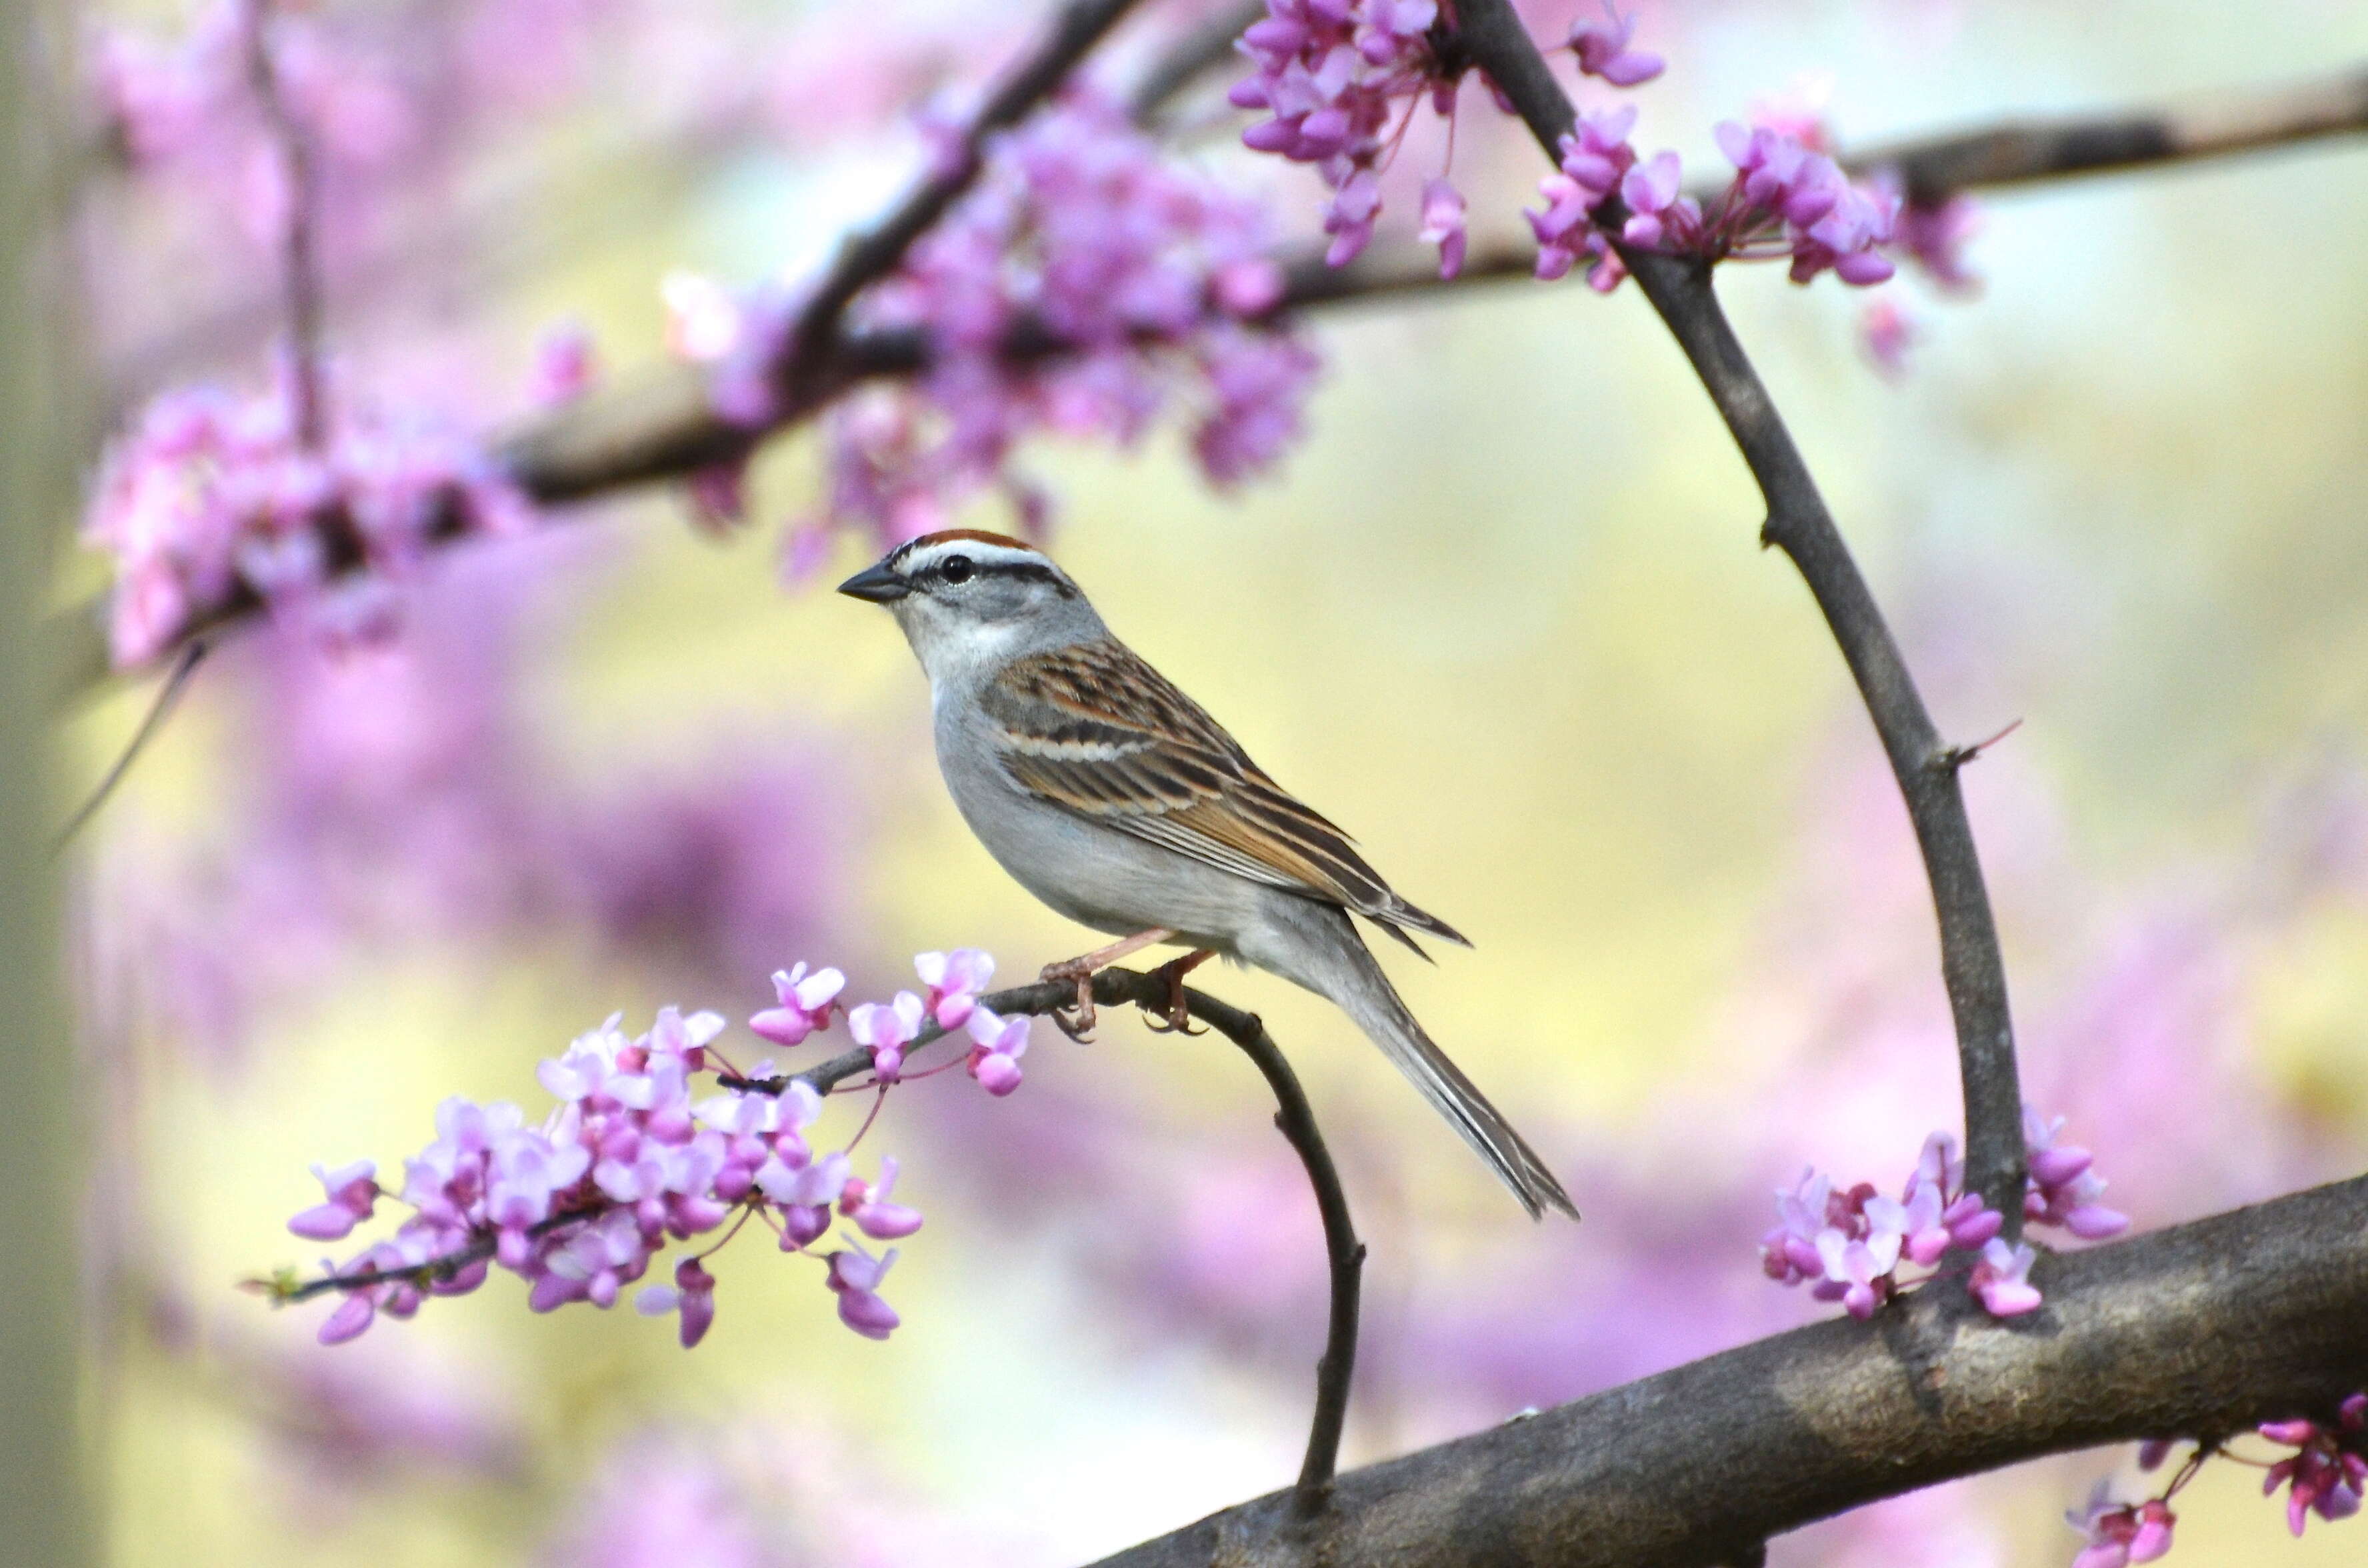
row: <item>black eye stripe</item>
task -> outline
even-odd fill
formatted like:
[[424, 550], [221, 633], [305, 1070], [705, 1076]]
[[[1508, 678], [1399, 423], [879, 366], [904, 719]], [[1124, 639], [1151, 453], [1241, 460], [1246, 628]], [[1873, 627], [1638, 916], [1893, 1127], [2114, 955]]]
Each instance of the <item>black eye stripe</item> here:
[[1049, 563], [1033, 561], [992, 558], [981, 559], [959, 553], [950, 555], [907, 574], [909, 580], [918, 584], [942, 584], [957, 585], [973, 580], [990, 578], [1046, 583], [1055, 587], [1064, 598], [1073, 597], [1075, 591]]

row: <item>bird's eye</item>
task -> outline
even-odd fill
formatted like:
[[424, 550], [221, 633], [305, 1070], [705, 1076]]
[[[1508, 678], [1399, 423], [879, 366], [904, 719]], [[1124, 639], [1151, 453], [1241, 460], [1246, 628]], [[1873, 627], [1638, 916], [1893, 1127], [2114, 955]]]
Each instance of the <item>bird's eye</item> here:
[[969, 557], [962, 555], [954, 555], [945, 560], [939, 568], [939, 574], [945, 582], [955, 585], [964, 583], [972, 578], [975, 572], [974, 564]]

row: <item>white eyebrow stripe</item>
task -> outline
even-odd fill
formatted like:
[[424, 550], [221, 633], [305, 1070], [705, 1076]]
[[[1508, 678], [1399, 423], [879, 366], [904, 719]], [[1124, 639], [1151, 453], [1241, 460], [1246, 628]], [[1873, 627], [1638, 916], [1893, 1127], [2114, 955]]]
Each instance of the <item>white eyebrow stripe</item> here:
[[911, 548], [897, 562], [897, 570], [916, 575], [928, 571], [952, 555], [964, 555], [980, 566], [989, 568], [997, 565], [1020, 565], [1057, 571], [1049, 558], [1038, 551], [966, 540], [955, 540]]

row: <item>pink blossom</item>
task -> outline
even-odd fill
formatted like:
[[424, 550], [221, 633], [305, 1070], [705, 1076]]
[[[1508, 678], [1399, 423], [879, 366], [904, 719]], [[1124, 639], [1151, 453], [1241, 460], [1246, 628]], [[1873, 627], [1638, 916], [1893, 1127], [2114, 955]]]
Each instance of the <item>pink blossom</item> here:
[[1861, 314], [1859, 330], [1869, 358], [1886, 376], [1896, 377], [1906, 370], [1908, 350], [1917, 336], [1914, 320], [1888, 291], [1871, 301]]
[[1978, 289], [1980, 279], [1966, 265], [1964, 250], [1984, 224], [1982, 209], [1973, 198], [1958, 192], [1934, 207], [1906, 200], [1899, 208], [1896, 223], [1896, 241], [1941, 290], [1967, 294]]
[[1023, 1015], [1002, 1019], [982, 1006], [973, 1010], [966, 1024], [973, 1044], [967, 1060], [968, 1072], [990, 1095], [1001, 1098], [1019, 1087], [1023, 1074], [1018, 1062], [1028, 1048], [1030, 1019]]
[[695, 1347], [712, 1325], [714, 1314], [714, 1278], [696, 1257], [687, 1257], [677, 1265], [674, 1286], [648, 1286], [635, 1295], [636, 1309], [644, 1315], [656, 1316], [671, 1312], [679, 1313], [679, 1340], [685, 1349]]
[[898, 1257], [898, 1249], [892, 1248], [875, 1260], [860, 1244], [848, 1243], [848, 1250], [828, 1254], [828, 1285], [838, 1296], [838, 1315], [848, 1327], [868, 1338], [885, 1339], [901, 1322], [896, 1312], [877, 1294], [878, 1286]]
[[2043, 1305], [2042, 1294], [2029, 1282], [2028, 1272], [2037, 1257], [2034, 1250], [2025, 1243], [2009, 1246], [2002, 1237], [1994, 1237], [1986, 1244], [1967, 1282], [1971, 1290], [1993, 1316], [2007, 1317], [2028, 1313]]
[[1426, 98], [1452, 115], [1453, 78], [1440, 71], [1427, 36], [1440, 16], [1436, 0], [1267, 0], [1269, 15], [1247, 28], [1237, 46], [1255, 69], [1230, 89], [1235, 107], [1266, 110], [1271, 117], [1247, 127], [1241, 138], [1249, 149], [1315, 165], [1333, 195], [1323, 222], [1332, 239], [1326, 260], [1337, 267], [1355, 258], [1371, 240], [1381, 209], [1379, 177], [1414, 112]]
[[380, 1191], [375, 1178], [376, 1164], [363, 1160], [332, 1172], [316, 1164], [312, 1169], [326, 1192], [326, 1202], [303, 1210], [288, 1221], [290, 1233], [309, 1240], [328, 1241], [343, 1239], [359, 1223], [370, 1218]]
[[2030, 1223], [2061, 1226], [2084, 1240], [2104, 1239], [2122, 1233], [2130, 1225], [2127, 1216], [2097, 1201], [2107, 1184], [2092, 1171], [2093, 1157], [2085, 1147], [2056, 1145], [2066, 1119], [2046, 1119], [2027, 1104], [2024, 1112], [2024, 1131], [2030, 1175], [2024, 1214]]
[[1466, 199], [1447, 178], [1439, 176], [1424, 182], [1419, 238], [1439, 247], [1440, 262], [1440, 274], [1442, 280], [1452, 280], [1462, 272], [1467, 244]]
[[1636, 13], [1621, 14], [1611, 0], [1605, 0], [1603, 21], [1580, 21], [1573, 25], [1565, 45], [1575, 52], [1581, 73], [1599, 76], [1614, 86], [1628, 87], [1651, 80], [1665, 70], [1661, 56], [1628, 48], [1638, 22]]
[[395, 579], [414, 572], [432, 536], [451, 530], [508, 536], [533, 527], [532, 506], [482, 450], [414, 414], [395, 418], [361, 407], [332, 387], [329, 427], [318, 450], [301, 441], [286, 386], [245, 398], [204, 387], [159, 395], [108, 450], [82, 528], [85, 542], [113, 555], [116, 574], [111, 631], [114, 658], [120, 666], [150, 661], [199, 620], [247, 589], [279, 611], [321, 613], [334, 555], [350, 551], [370, 573]]
[[1928, 1138], [1899, 1200], [1882, 1197], [1870, 1183], [1838, 1191], [1830, 1178], [1812, 1169], [1804, 1172], [1796, 1187], [1777, 1191], [1780, 1224], [1760, 1241], [1763, 1272], [1786, 1286], [1808, 1283], [1818, 1300], [1841, 1301], [1851, 1315], [1865, 1318], [1913, 1281], [1898, 1278], [1903, 1263], [1931, 1268], [1952, 1248], [1977, 1248], [1996, 1238], [2004, 1218], [1984, 1205], [1978, 1196], [1962, 1191], [1964, 1176], [1953, 1139], [1938, 1131]]
[[[643, 1035], [627, 1038], [614, 1016], [539, 1066], [537, 1078], [560, 1102], [538, 1126], [516, 1105], [449, 1098], [437, 1108], [435, 1139], [406, 1163], [402, 1197], [413, 1210], [394, 1233], [329, 1272], [344, 1299], [319, 1332], [332, 1345], [359, 1335], [380, 1316], [410, 1317], [428, 1295], [462, 1294], [479, 1288], [495, 1264], [528, 1281], [529, 1308], [544, 1312], [583, 1301], [606, 1309], [645, 1275], [666, 1246], [759, 1217], [780, 1234], [784, 1250], [801, 1251], [828, 1232], [834, 1205], [870, 1237], [897, 1240], [920, 1229], [923, 1216], [894, 1199], [898, 1163], [884, 1158], [875, 1183], [853, 1177], [845, 1150], [815, 1156], [805, 1137], [823, 1108], [813, 1085], [792, 1078], [775, 1092], [731, 1087], [693, 1102], [693, 1076], [712, 1070], [710, 1047], [725, 1026], [720, 1015], [665, 1008]], [[700, 1256], [677, 1262], [671, 1285], [648, 1284], [633, 1299], [643, 1314], [677, 1313], [683, 1344], [696, 1345], [713, 1319], [715, 1281]], [[873, 1289], [894, 1255], [874, 1262], [859, 1248], [832, 1267], [841, 1316], [860, 1332], [880, 1338], [896, 1321]], [[331, 1201], [296, 1218], [300, 1233], [344, 1234], [370, 1212], [378, 1188], [370, 1165], [319, 1174]], [[890, 1006], [858, 1008], [850, 1028], [889, 1054], [918, 1030], [921, 1001], [907, 992]], [[838, 983], [833, 975], [796, 1005], [819, 1009]], [[780, 976], [787, 996], [818, 975]], [[747, 1084], [769, 1079], [771, 1064], [760, 1062]]]
[[2296, 1448], [2297, 1452], [2271, 1465], [2265, 1476], [2264, 1495], [2273, 1494], [2282, 1484], [2288, 1488], [2287, 1516], [2291, 1532], [2301, 1537], [2310, 1512], [2330, 1522], [2359, 1513], [2368, 1484], [2368, 1393], [2354, 1393], [2341, 1403], [2335, 1422], [2327, 1425], [2305, 1419], [2264, 1423], [2258, 1430], [2266, 1440]]
[[2112, 1502], [2109, 1480], [2100, 1480], [2085, 1507], [2066, 1512], [2066, 1521], [2084, 1537], [2085, 1544], [2074, 1560], [2073, 1568], [2121, 1568], [2158, 1559], [2169, 1551], [2176, 1517], [2165, 1500], [2156, 1499], [2136, 1505]]
[[[1195, 424], [1193, 449], [1212, 483], [1227, 484], [1272, 461], [1297, 434], [1314, 355], [1276, 312], [1285, 279], [1270, 256], [1265, 210], [1174, 159], [1105, 95], [1073, 87], [1018, 128], [991, 139], [973, 190], [911, 249], [900, 268], [855, 305], [852, 325], [927, 334], [933, 364], [917, 381], [837, 399], [825, 423], [827, 484], [817, 516], [794, 525], [802, 538], [827, 526], [865, 528], [882, 546], [949, 526], [955, 506], [981, 489], [1010, 497], [1023, 530], [1042, 524], [1042, 491], [1010, 471], [1018, 445], [1039, 431], [1132, 446], [1171, 409]], [[710, 396], [725, 417], [753, 426], [770, 416], [771, 372], [793, 314], [743, 299], [716, 369]], [[1013, 356], [1015, 336], [1066, 351]]]
[[882, 1083], [894, 1083], [900, 1075], [905, 1049], [917, 1037], [926, 1012], [921, 999], [911, 992], [899, 992], [890, 1004], [862, 1003], [848, 1015], [848, 1029], [855, 1041], [871, 1050], [875, 1077]]
[[1633, 105], [1615, 109], [1580, 114], [1573, 131], [1561, 138], [1559, 172], [1542, 180], [1538, 188], [1546, 204], [1540, 210], [1523, 210], [1540, 248], [1535, 275], [1542, 279], [1558, 278], [1569, 272], [1580, 254], [1608, 255], [1608, 244], [1592, 224], [1594, 211], [1611, 197], [1637, 158], [1627, 140], [1636, 119]]
[[994, 974], [995, 961], [989, 954], [975, 949], [960, 949], [951, 953], [928, 952], [916, 956], [915, 969], [928, 989], [924, 1008], [942, 1029], [959, 1028], [971, 1015], [978, 994], [984, 991]]
[[803, 960], [788, 971], [776, 971], [772, 977], [779, 1005], [756, 1014], [746, 1021], [751, 1031], [783, 1048], [796, 1046], [816, 1030], [826, 1029], [837, 997], [847, 983], [844, 973], [834, 967], [810, 971]]
[[1696, 249], [1702, 244], [1702, 220], [1699, 206], [1692, 199], [1680, 195], [1681, 165], [1677, 153], [1665, 151], [1630, 168], [1622, 179], [1622, 201], [1631, 211], [1622, 236], [1629, 244], [1650, 248]]
[[899, 1172], [894, 1158], [882, 1156], [879, 1181], [868, 1184], [859, 1177], [848, 1177], [838, 1199], [839, 1213], [853, 1220], [863, 1233], [876, 1240], [899, 1240], [915, 1233], [923, 1225], [923, 1217], [917, 1210], [889, 1201]]
[[588, 330], [579, 321], [562, 321], [546, 329], [538, 340], [528, 391], [529, 401], [546, 408], [571, 401], [589, 391], [598, 378], [596, 346]]

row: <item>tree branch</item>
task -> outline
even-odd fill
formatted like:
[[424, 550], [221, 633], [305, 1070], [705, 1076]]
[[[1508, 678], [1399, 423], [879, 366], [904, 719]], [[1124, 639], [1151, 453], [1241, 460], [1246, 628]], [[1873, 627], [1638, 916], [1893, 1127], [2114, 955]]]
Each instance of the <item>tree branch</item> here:
[[2044, 1455], [2156, 1436], [2225, 1437], [2265, 1419], [2326, 1411], [2368, 1381], [2368, 1178], [2358, 1178], [2090, 1251], [2043, 1258], [2034, 1274], [2049, 1299], [2042, 1312], [2004, 1324], [1986, 1318], [1955, 1290], [1924, 1288], [1862, 1322], [1838, 1316], [1526, 1418], [1339, 1477], [1326, 1516], [1312, 1528], [1282, 1492], [1235, 1506], [1107, 1559], [1103, 1568], [1246, 1568], [1386, 1562], [1397, 1568], [1690, 1568], [1745, 1558], [1769, 1537], [1894, 1494]]
[[791, 330], [776, 371], [776, 384], [793, 411], [804, 403], [805, 382], [828, 361], [844, 310], [866, 288], [895, 270], [908, 250], [973, 184], [983, 165], [985, 144], [993, 134], [1019, 121], [1065, 80], [1074, 68], [1129, 11], [1136, 0], [1064, 0], [1050, 29], [1031, 52], [1008, 73], [966, 127], [958, 147], [943, 165], [924, 177], [888, 217], [871, 231], [847, 238], [835, 263], [814, 286]]
[[2012, 186], [2085, 174], [2214, 158], [2276, 146], [2292, 145], [2368, 129], [2368, 68], [2356, 67], [2340, 75], [2259, 89], [2201, 97], [2162, 108], [2101, 115], [2031, 118], [1866, 151], [1842, 160], [1854, 174], [1889, 168], [1897, 171], [1910, 201], [1932, 206], [1963, 189]]
[[[2074, 174], [2177, 163], [2368, 131], [2368, 70], [2340, 77], [2203, 98], [2185, 108], [2016, 123], [1881, 148], [1843, 160], [1854, 171], [1896, 167], [1914, 199], [1931, 203], [1956, 190], [2017, 185]], [[742, 455], [763, 435], [729, 425], [712, 411], [702, 374], [688, 367], [667, 366], [522, 426], [496, 443], [498, 455], [527, 493], [544, 504], [571, 502], [682, 474]], [[1288, 283], [1277, 312], [1411, 295], [1445, 295], [1471, 285], [1530, 277], [1535, 251], [1523, 244], [1475, 243], [1459, 279], [1442, 284], [1431, 248], [1405, 243], [1377, 244], [1346, 268], [1326, 268], [1318, 246], [1281, 256]], [[842, 390], [869, 380], [916, 374], [929, 363], [928, 344], [915, 333], [843, 333], [776, 430], [794, 425]], [[84, 692], [110, 675], [104, 633], [105, 606], [96, 603], [51, 618], [61, 694]], [[247, 618], [256, 607], [244, 600], [190, 628], [196, 636]], [[1058, 353], [1041, 335], [1014, 352]]]
[[[1622, 246], [1628, 268], [1691, 362], [1762, 493], [1768, 510], [1761, 538], [1791, 556], [1824, 614], [1872, 718], [1908, 809], [1932, 892], [1940, 930], [1944, 980], [1956, 1031], [1964, 1102], [1967, 1186], [2004, 1216], [2009, 1239], [2019, 1234], [2026, 1177], [2021, 1096], [2002, 956], [1957, 775], [1966, 755], [1942, 743], [1896, 642], [1778, 411], [1719, 307], [1707, 262]], [[1514, 104], [1551, 161], [1575, 118], [1574, 107], [1507, 0], [1460, 0], [1458, 15], [1466, 49]], [[1622, 217], [1606, 210], [1599, 222], [1616, 235]]]

